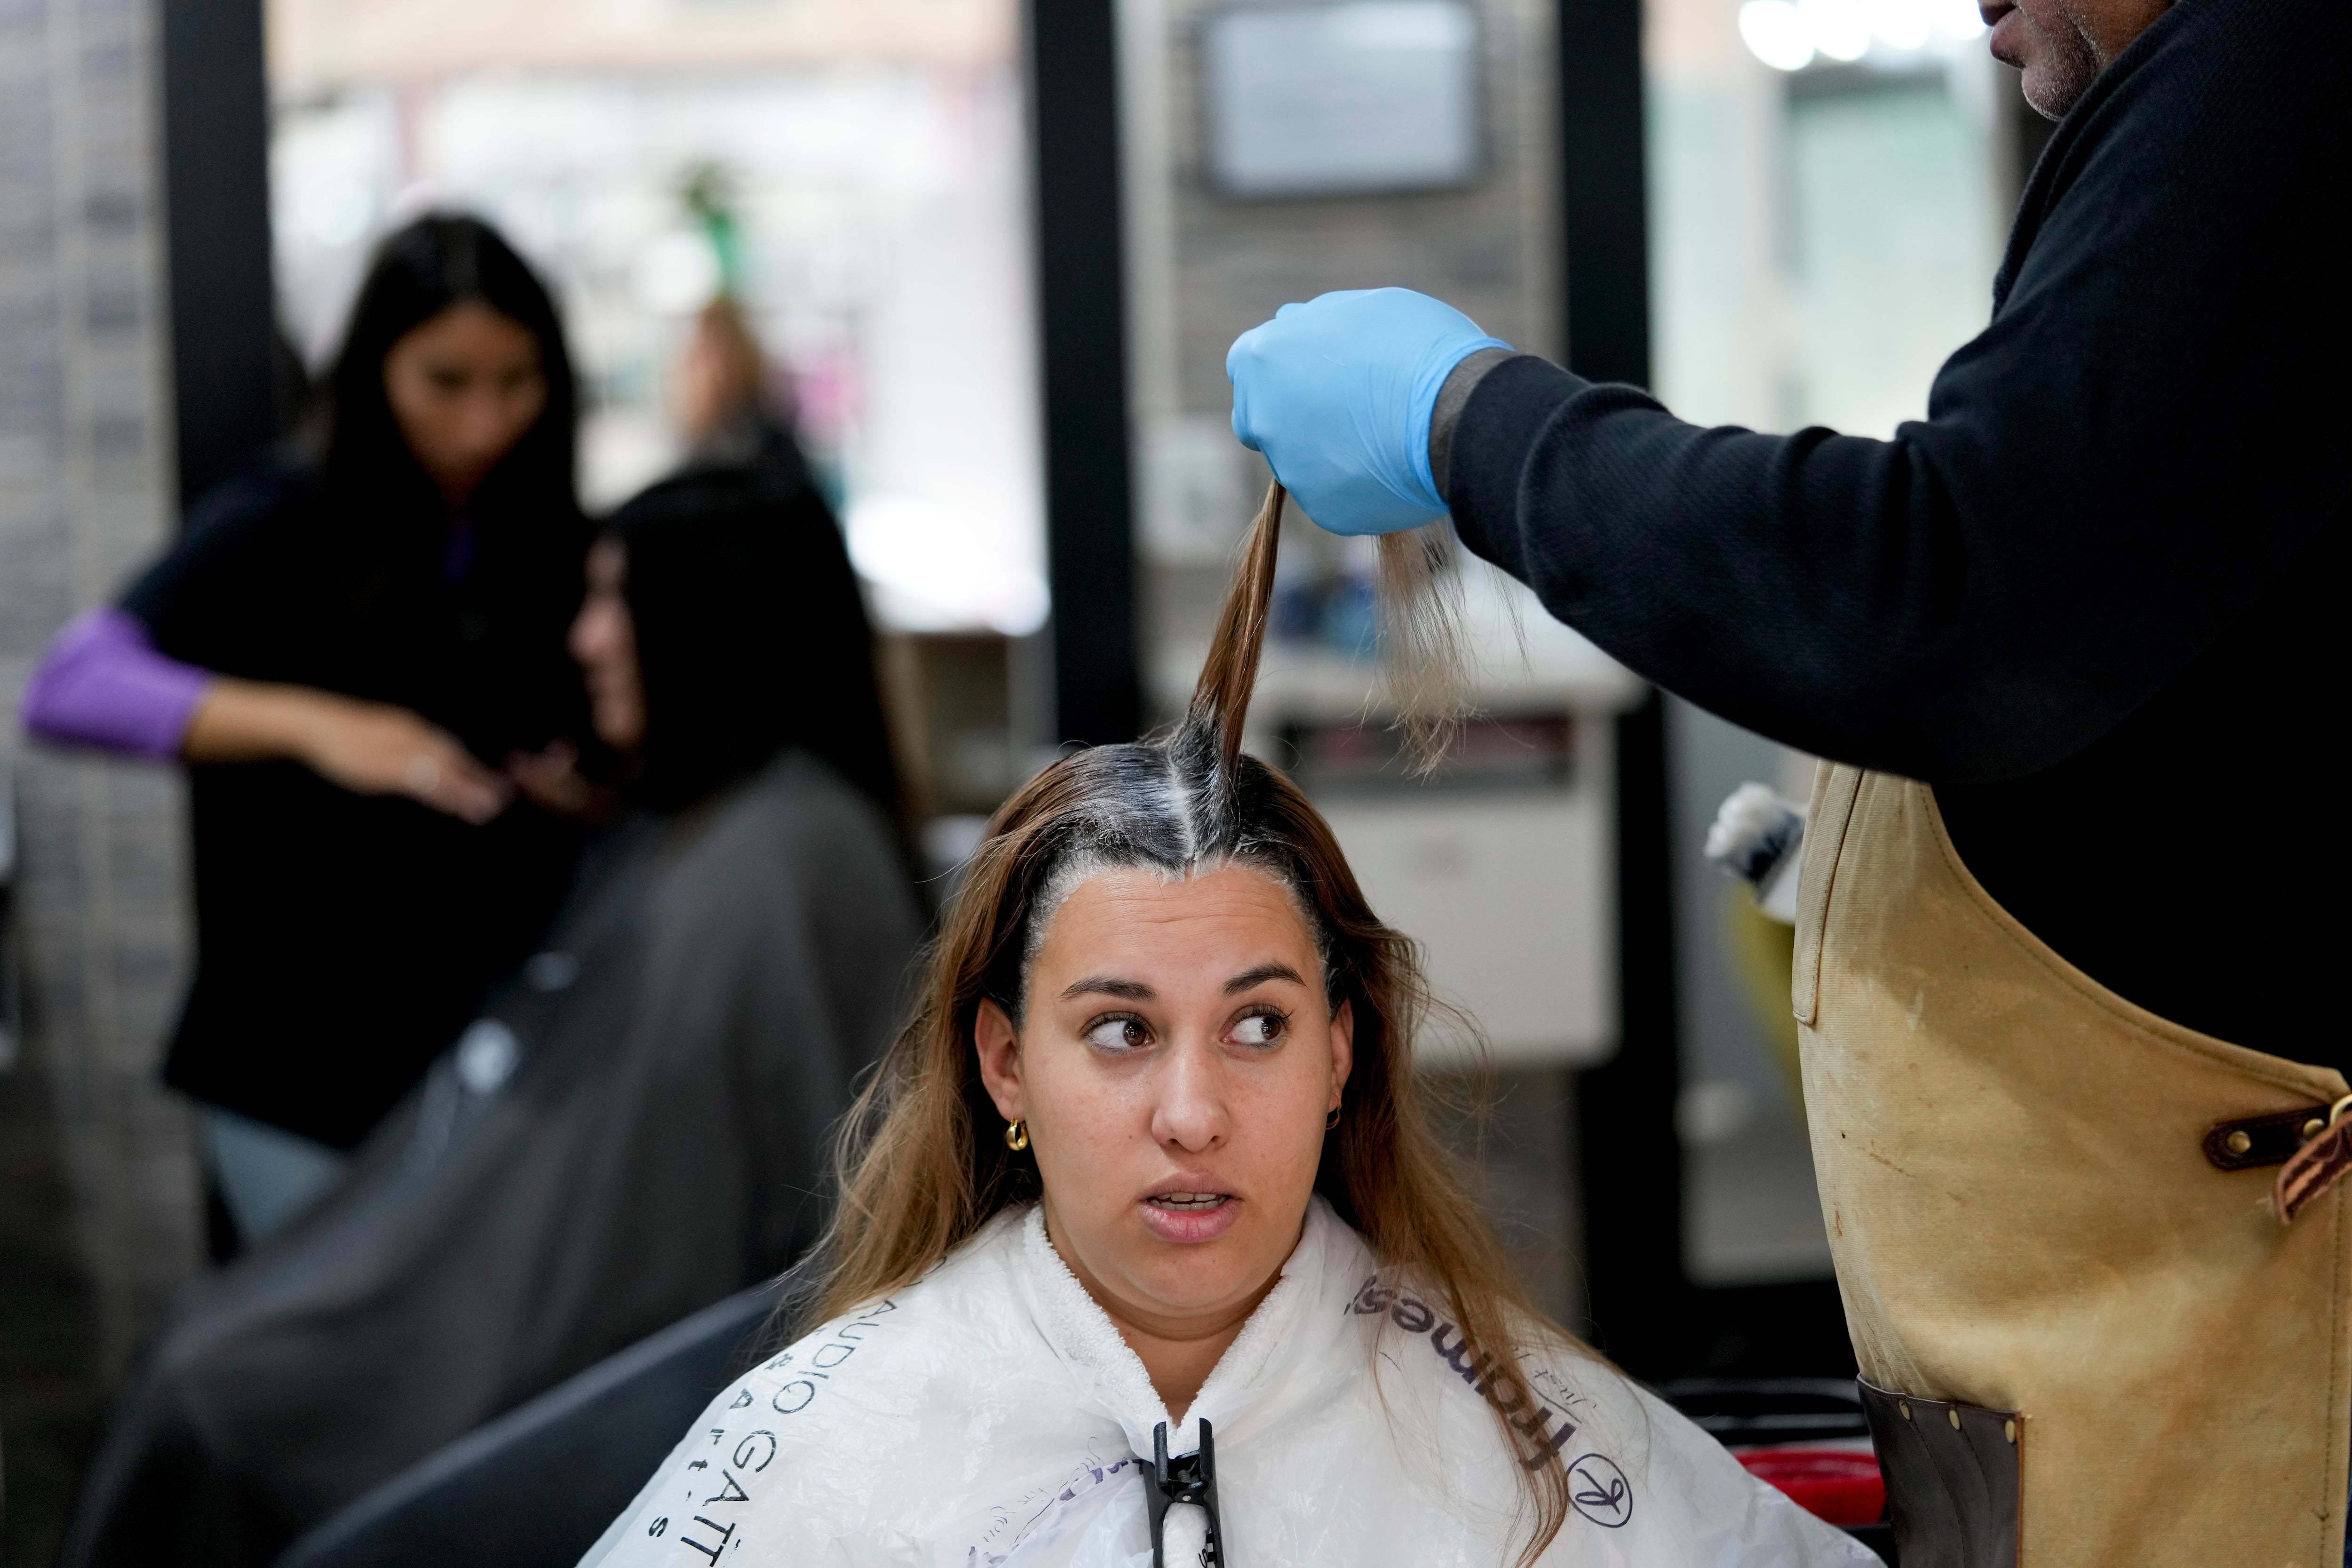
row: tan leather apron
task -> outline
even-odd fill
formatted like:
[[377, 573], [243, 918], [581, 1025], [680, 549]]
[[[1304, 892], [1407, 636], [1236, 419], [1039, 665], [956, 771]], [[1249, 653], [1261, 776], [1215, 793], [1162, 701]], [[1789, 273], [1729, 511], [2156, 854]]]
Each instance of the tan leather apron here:
[[2027, 1568], [2336, 1568], [2343, 1560], [2347, 1454], [2352, 1452], [2352, 1249], [2344, 1183], [2282, 1226], [2270, 1201], [2275, 1165], [2218, 1169], [2248, 1142], [2231, 1118], [2288, 1126], [2347, 1093], [2339, 1074], [2229, 1045], [2148, 1015], [2076, 971], [2001, 910], [1958, 859], [1927, 786], [1838, 765], [1818, 775], [1805, 843], [1793, 984], [1811, 1138], [1837, 1274], [1864, 1380], [1888, 1393], [1874, 1409], [1908, 1568], [2016, 1563]]

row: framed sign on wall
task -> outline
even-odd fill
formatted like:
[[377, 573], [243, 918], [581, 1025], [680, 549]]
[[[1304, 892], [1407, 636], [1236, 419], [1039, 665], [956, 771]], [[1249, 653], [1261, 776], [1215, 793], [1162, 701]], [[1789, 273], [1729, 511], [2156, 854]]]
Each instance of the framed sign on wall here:
[[1202, 77], [1208, 175], [1217, 191], [1235, 197], [1290, 197], [1448, 188], [1470, 184], [1479, 174], [1482, 149], [1477, 18], [1463, 0], [1342, 0], [1337, 4], [1232, 8], [1214, 14], [1202, 24]]

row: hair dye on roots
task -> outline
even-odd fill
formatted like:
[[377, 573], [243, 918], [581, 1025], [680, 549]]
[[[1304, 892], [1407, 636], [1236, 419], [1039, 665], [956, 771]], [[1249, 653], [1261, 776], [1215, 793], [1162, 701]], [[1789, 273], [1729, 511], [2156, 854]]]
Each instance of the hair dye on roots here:
[[[1029, 963], [1052, 910], [1088, 874], [1133, 868], [1177, 879], [1238, 863], [1265, 874], [1296, 896], [1323, 956], [1328, 998], [1353, 1009], [1355, 1058], [1337, 1126], [1327, 1133], [1315, 1187], [1369, 1242], [1393, 1284], [1444, 1305], [1486, 1374], [1482, 1388], [1506, 1445], [1521, 1465], [1535, 1523], [1521, 1562], [1531, 1562], [1554, 1537], [1569, 1511], [1567, 1474], [1540, 1433], [1509, 1418], [1528, 1401], [1517, 1352], [1583, 1348], [1533, 1304], [1432, 1131], [1411, 1060], [1415, 1033], [1435, 1008], [1414, 942], [1375, 917], [1327, 823], [1288, 778], [1241, 748], [1265, 635], [1286, 497], [1276, 485], [1255, 517], [1186, 716], [1170, 732], [1146, 741], [1076, 751], [1039, 773], [996, 814], [932, 944], [910, 1018], [844, 1126], [840, 1194], [816, 1314], [836, 1317], [911, 1283], [1004, 1207], [1039, 1196], [1036, 1163], [1000, 1137], [971, 1042], [979, 1005], [990, 1000], [1019, 1018]], [[1381, 540], [1388, 691], [1419, 763], [1433, 765], [1460, 711], [1454, 614], [1442, 527]]]

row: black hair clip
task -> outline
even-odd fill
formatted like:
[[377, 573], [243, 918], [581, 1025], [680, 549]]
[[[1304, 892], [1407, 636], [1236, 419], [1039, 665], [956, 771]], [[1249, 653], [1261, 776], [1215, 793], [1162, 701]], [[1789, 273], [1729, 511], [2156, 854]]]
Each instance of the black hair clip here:
[[1171, 1460], [1167, 1451], [1168, 1427], [1163, 1421], [1155, 1427], [1153, 1462], [1145, 1478], [1151, 1488], [1148, 1495], [1153, 1568], [1166, 1568], [1163, 1553], [1163, 1531], [1167, 1510], [1173, 1503], [1192, 1503], [1204, 1510], [1207, 1519], [1206, 1546], [1199, 1560], [1202, 1568], [1223, 1568], [1223, 1564], [1216, 1489], [1211, 1422], [1201, 1420], [1199, 1452]]

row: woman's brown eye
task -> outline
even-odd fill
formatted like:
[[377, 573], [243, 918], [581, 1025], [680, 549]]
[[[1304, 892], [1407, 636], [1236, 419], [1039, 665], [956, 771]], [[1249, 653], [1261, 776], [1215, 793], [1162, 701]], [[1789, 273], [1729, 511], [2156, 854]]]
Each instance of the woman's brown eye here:
[[1248, 1016], [1237, 1023], [1231, 1037], [1235, 1043], [1256, 1046], [1269, 1045], [1279, 1039], [1286, 1026], [1286, 1020], [1273, 1013]]
[[1087, 1043], [1101, 1050], [1115, 1051], [1140, 1047], [1150, 1043], [1149, 1030], [1139, 1020], [1132, 1018], [1108, 1018], [1098, 1021], [1087, 1029], [1083, 1037]]

